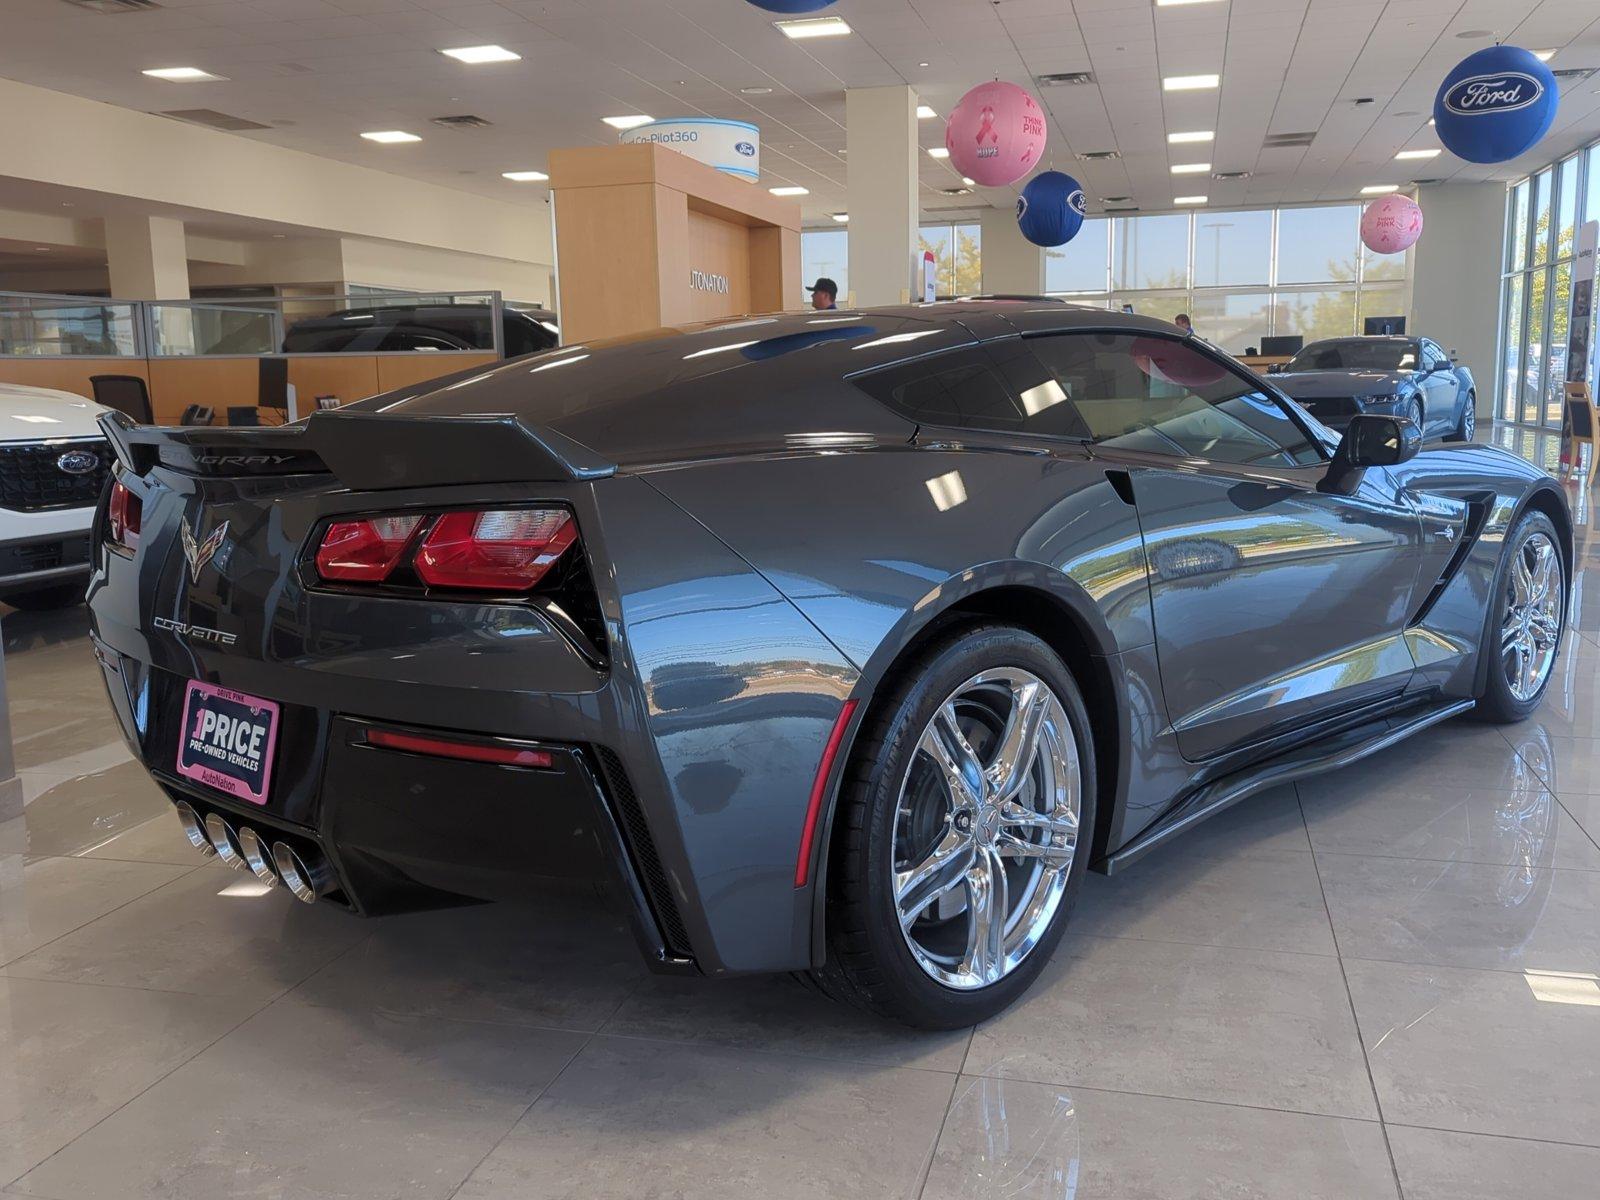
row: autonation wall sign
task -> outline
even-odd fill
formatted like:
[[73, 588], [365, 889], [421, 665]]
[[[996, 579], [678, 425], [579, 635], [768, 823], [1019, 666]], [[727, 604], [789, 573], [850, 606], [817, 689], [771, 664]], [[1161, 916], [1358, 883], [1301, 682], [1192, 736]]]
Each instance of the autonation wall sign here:
[[714, 118], [676, 118], [656, 121], [624, 132], [621, 140], [625, 143], [653, 142], [678, 151], [726, 173], [751, 181], [759, 180], [760, 162], [760, 132], [758, 127], [746, 122]]

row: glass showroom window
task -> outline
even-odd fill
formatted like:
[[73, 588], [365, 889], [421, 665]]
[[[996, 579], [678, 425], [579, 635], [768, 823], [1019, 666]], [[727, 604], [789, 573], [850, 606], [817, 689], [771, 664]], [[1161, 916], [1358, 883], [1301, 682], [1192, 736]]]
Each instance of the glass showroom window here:
[[1118, 308], [1127, 302], [1139, 313], [1167, 320], [1188, 311], [1201, 335], [1235, 354], [1259, 347], [1264, 336], [1297, 334], [1309, 339], [1359, 333], [1361, 318], [1406, 313], [1409, 257], [1365, 254], [1359, 239], [1360, 204], [1340, 204], [1298, 208], [1206, 211], [1090, 220], [1072, 243], [1046, 253], [1046, 291], [1079, 302]]
[[[1501, 298], [1504, 335], [1499, 407], [1500, 418], [1558, 429], [1563, 417], [1562, 385], [1566, 377], [1573, 265], [1578, 231], [1583, 220], [1600, 219], [1600, 143], [1532, 175], [1509, 189], [1507, 205], [1507, 256]], [[1590, 357], [1583, 370], [1592, 388], [1600, 387], [1594, 351], [1596, 328], [1592, 325], [1589, 339]]]
[[977, 223], [925, 225], [919, 231], [919, 250], [933, 252], [937, 261], [936, 288], [939, 296], [975, 295], [982, 293], [981, 228]]
[[[802, 287], [807, 288], [820, 277], [832, 278], [839, 286], [838, 300], [841, 305], [847, 302], [849, 293], [848, 258], [848, 237], [845, 229], [804, 231], [801, 238], [802, 274]], [[809, 306], [810, 291], [804, 291], [801, 302]]]

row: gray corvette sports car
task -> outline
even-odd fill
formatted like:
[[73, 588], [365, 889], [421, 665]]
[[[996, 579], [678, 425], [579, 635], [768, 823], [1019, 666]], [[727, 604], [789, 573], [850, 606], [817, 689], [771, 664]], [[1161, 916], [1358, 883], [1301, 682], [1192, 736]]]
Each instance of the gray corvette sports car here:
[[1213, 348], [1154, 320], [1052, 304], [986, 301], [761, 317], [554, 350], [267, 429], [136, 427], [115, 413], [104, 420], [120, 462], [98, 523], [90, 602], [95, 649], [126, 738], [173, 802], [195, 846], [296, 895], [363, 913], [529, 895], [549, 878], [615, 881], [652, 965], [693, 974], [802, 971], [830, 994], [923, 1027], [961, 1026], [998, 1011], [1028, 987], [1061, 937], [1085, 870], [1113, 871], [1261, 789], [1351, 762], [1460, 713], [1515, 721], [1541, 701], [1561, 639], [1573, 556], [1569, 507], [1556, 482], [1523, 460], [1481, 444], [1419, 451], [1418, 429], [1398, 415], [1356, 414], [1340, 438]]
[[1357, 413], [1378, 413], [1405, 417], [1417, 426], [1425, 440], [1471, 442], [1475, 429], [1476, 386], [1469, 369], [1453, 364], [1441, 348], [1430, 339], [1384, 336], [1325, 339], [1305, 346], [1273, 377], [1276, 384], [1330, 428], [1343, 429]]

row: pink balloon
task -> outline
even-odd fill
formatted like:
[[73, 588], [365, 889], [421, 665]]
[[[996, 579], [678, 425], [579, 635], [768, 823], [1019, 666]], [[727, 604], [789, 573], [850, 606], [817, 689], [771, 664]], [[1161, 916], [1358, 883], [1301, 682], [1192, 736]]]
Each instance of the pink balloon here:
[[1202, 388], [1221, 382], [1227, 375], [1225, 368], [1179, 342], [1163, 338], [1139, 337], [1131, 343], [1130, 352], [1139, 368], [1152, 377], [1181, 387]]
[[953, 167], [983, 186], [1006, 186], [1020, 179], [1039, 163], [1047, 141], [1047, 125], [1044, 110], [1029, 92], [1009, 82], [994, 81], [973, 87], [959, 102], [946, 123], [946, 144]]
[[1360, 225], [1362, 241], [1368, 249], [1380, 254], [1393, 254], [1402, 252], [1418, 241], [1423, 228], [1423, 214], [1416, 202], [1404, 195], [1392, 194], [1376, 200], [1365, 209]]

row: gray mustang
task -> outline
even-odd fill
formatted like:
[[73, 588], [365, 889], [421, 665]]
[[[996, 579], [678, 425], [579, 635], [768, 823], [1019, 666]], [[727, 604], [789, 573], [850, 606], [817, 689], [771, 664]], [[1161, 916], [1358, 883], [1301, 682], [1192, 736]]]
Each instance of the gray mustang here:
[[1274, 382], [1331, 429], [1342, 430], [1357, 413], [1378, 413], [1402, 416], [1415, 423], [1425, 438], [1469, 443], [1475, 431], [1476, 386], [1469, 369], [1455, 365], [1436, 343], [1426, 338], [1376, 336], [1328, 339], [1307, 344], [1274, 378]]
[[828, 993], [921, 1027], [961, 1026], [997, 1012], [1031, 984], [1060, 938], [1085, 870], [1116, 871], [1188, 827], [1260, 790], [1356, 760], [1459, 713], [1515, 721], [1541, 701], [1562, 634], [1573, 547], [1567, 501], [1554, 479], [1484, 444], [1426, 449], [1402, 416], [1355, 413], [1341, 439], [1213, 348], [1156, 321], [1053, 304], [987, 301], [761, 317], [548, 351], [269, 429], [151, 428], [105, 418], [120, 464], [99, 519], [90, 600], [95, 647], [121, 727], [201, 849], [290, 892], [364, 913], [528, 894], [551, 879], [616, 881], [644, 952], [657, 969], [710, 975], [803, 970]]

